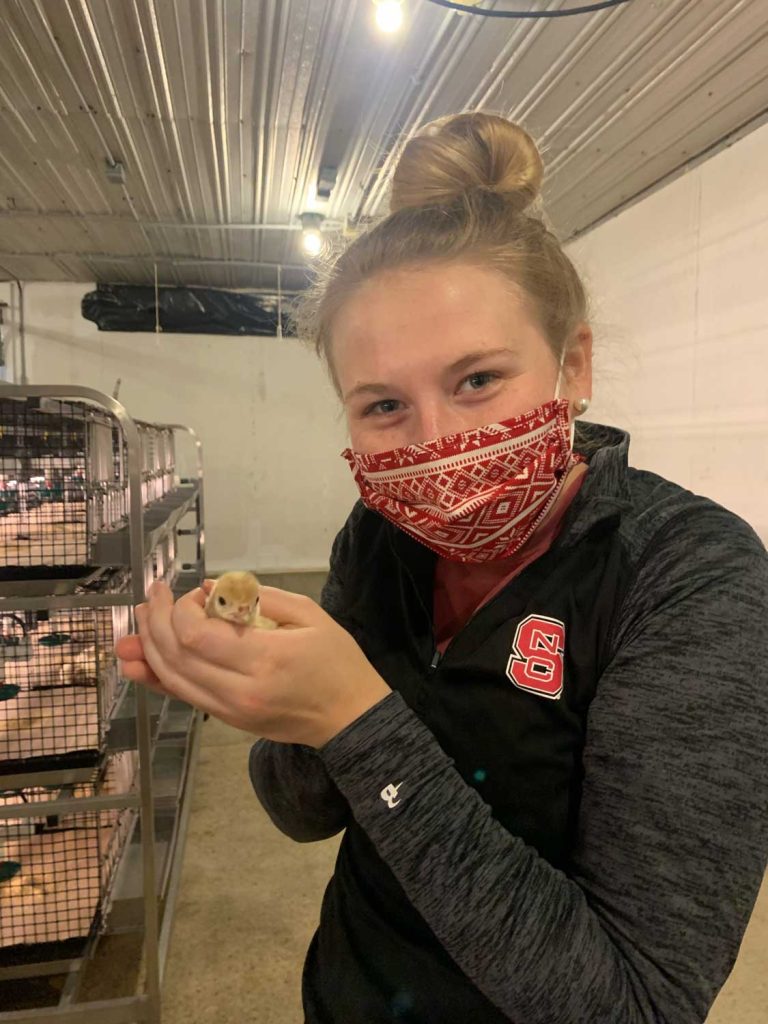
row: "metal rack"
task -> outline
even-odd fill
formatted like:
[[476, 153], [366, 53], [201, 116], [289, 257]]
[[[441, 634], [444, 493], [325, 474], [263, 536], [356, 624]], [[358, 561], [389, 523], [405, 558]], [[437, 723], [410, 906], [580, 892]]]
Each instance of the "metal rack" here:
[[108, 757], [88, 781], [74, 785], [52, 784], [2, 792], [0, 807], [11, 812], [29, 809], [28, 815], [0, 820], [0, 840], [3, 846], [4, 864], [10, 867], [0, 889], [0, 940], [4, 947], [40, 950], [65, 947], [72, 940], [76, 941], [101, 928], [108, 914], [116, 867], [134, 823], [135, 815], [131, 808], [87, 809], [62, 813], [51, 812], [51, 806], [63, 797], [85, 798], [101, 794], [128, 794], [135, 778], [136, 762], [132, 751]]
[[[166, 579], [178, 596], [199, 585], [204, 576], [204, 519], [202, 447], [194, 431], [180, 425], [135, 422], [120, 403], [97, 391], [78, 387], [0, 385], [0, 548], [5, 555], [0, 573], [0, 874], [0, 983], [28, 984], [55, 976], [63, 979], [56, 1003], [0, 1012], [0, 1024], [160, 1022], [160, 991], [177, 890], [202, 716], [188, 706], [120, 680], [112, 651], [116, 639], [133, 629], [133, 609], [154, 579]], [[107, 935], [138, 935], [142, 944], [142, 982], [131, 996], [83, 1001], [82, 980]], [[194, 442], [196, 471], [189, 480], [176, 477], [175, 445], [182, 433]], [[191, 545], [191, 556], [184, 562], [181, 548]]]

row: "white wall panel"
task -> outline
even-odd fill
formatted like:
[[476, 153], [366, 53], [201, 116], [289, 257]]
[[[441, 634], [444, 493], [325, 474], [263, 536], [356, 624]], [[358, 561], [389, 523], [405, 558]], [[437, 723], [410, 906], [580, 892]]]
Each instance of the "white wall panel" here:
[[570, 245], [567, 250], [588, 279], [596, 301], [595, 400], [587, 418], [621, 425], [631, 432], [631, 464], [654, 471], [715, 500], [746, 518], [768, 542], [768, 178], [768, 127], [764, 126]]
[[208, 564], [213, 571], [246, 567], [264, 570], [324, 569], [335, 532], [343, 523], [357, 495], [349, 468], [339, 454], [347, 439], [337, 399], [315, 354], [294, 340], [195, 335], [101, 332], [79, 314], [84, 285], [57, 283], [25, 286], [29, 377], [33, 383], [77, 383], [111, 393], [118, 377], [122, 379], [119, 397], [133, 415], [142, 418], [185, 423], [199, 431], [205, 448]]

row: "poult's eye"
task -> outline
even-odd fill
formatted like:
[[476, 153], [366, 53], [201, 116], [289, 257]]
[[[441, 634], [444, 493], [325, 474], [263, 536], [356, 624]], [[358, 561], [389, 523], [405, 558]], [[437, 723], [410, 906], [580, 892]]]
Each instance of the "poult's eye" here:
[[223, 607], [226, 603], [226, 601], [224, 597], [219, 595], [218, 600], [218, 605]]

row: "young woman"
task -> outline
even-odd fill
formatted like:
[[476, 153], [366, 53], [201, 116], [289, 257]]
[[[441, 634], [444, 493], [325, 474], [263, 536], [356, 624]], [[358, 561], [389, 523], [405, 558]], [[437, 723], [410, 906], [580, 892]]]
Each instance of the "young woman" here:
[[390, 216], [351, 244], [305, 306], [304, 328], [325, 357], [346, 411], [351, 447], [345, 452], [362, 496], [335, 542], [322, 607], [295, 595], [265, 587], [261, 610], [285, 628], [236, 636], [229, 624], [205, 619], [200, 590], [174, 605], [168, 589], [158, 585], [137, 612], [140, 631], [117, 648], [127, 677], [183, 699], [261, 737], [252, 750], [251, 773], [257, 794], [277, 827], [300, 842], [319, 840], [346, 829], [304, 969], [303, 1000], [308, 1024], [502, 1024], [699, 1024], [734, 962], [765, 869], [767, 852], [768, 555], [752, 528], [729, 511], [649, 472], [628, 468], [628, 434], [575, 420], [591, 397], [591, 336], [584, 292], [576, 272], [539, 213], [542, 159], [523, 129], [497, 116], [472, 112], [434, 122], [407, 144], [395, 175]]

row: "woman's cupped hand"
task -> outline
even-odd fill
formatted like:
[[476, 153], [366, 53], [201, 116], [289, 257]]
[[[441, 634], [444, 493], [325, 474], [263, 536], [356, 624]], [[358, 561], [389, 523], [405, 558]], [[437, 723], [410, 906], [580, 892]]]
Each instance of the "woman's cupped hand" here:
[[158, 692], [186, 702], [235, 727], [275, 741], [320, 747], [390, 693], [391, 689], [371, 665], [352, 636], [310, 598], [272, 587], [260, 587], [261, 614], [277, 621], [279, 629], [263, 630], [235, 625], [206, 615], [203, 604], [213, 581], [175, 601], [167, 585], [155, 582], [148, 593], [148, 601], [135, 609], [138, 632], [120, 639], [115, 647], [124, 677]]

